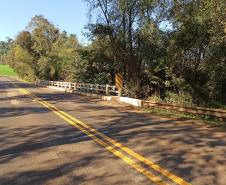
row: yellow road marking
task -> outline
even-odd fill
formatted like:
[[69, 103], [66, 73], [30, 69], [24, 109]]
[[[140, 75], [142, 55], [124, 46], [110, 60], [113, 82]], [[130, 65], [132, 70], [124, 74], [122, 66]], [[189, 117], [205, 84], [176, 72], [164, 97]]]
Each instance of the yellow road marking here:
[[144, 163], [151, 168], [158, 172], [167, 177], [173, 181], [180, 185], [192, 185], [181, 178], [177, 176], [165, 169], [156, 164], [148, 159], [132, 150], [113, 139], [92, 128], [90, 126], [89, 127], [87, 123], [85, 124], [82, 122], [78, 120], [70, 115], [66, 113], [64, 113], [64, 115], [70, 118], [78, 123], [79, 123], [85, 127], [89, 128], [90, 130], [103, 138], [114, 145], [115, 146], [119, 148], [125, 152], [129, 154], [138, 160]]
[[[166, 184], [159, 177], [155, 176], [151, 173], [139, 165], [139, 164], [116, 149], [114, 148], [118, 148], [125, 152], [136, 159], [150, 167], [152, 169], [167, 177], [176, 183], [180, 185], [192, 185], [181, 178], [177, 176], [165, 169], [156, 164], [143, 156], [126, 147], [120, 143], [119, 143], [111, 138], [92, 128], [87, 124], [84, 123], [67, 113], [61, 110], [49, 103], [37, 97], [25, 89], [20, 88], [21, 91], [27, 94], [44, 106], [49, 109], [51, 110], [60, 117], [72, 125], [76, 127], [86, 134], [99, 144], [115, 155], [120, 158], [135, 169], [149, 178], [149, 179], [157, 184]], [[113, 147], [104, 141], [95, 136], [96, 135], [104, 139], [115, 146], [116, 147]], [[17, 86], [17, 85], [13, 83], [13, 84]]]
[[[183, 178], [178, 177], [172, 173], [149, 160], [143, 156], [126, 147], [120, 143], [96, 130], [90, 127], [88, 123], [86, 123], [82, 122], [69, 114], [48, 103], [49, 102], [44, 102], [49, 106], [55, 109], [62, 114], [86, 128], [95, 133], [95, 135], [101, 136], [103, 138], [107, 141], [129, 154], [138, 160], [144, 163], [156, 171], [167, 177], [175, 182], [180, 185], [189, 185], [191, 184], [187, 182], [182, 179]], [[44, 101], [43, 99], [42, 101]]]
[[101, 140], [97, 137], [88, 131], [84, 129], [75, 122], [69, 119], [60, 113], [63, 111], [59, 111], [54, 108], [54, 109], [52, 108], [53, 106], [50, 107], [44, 100], [40, 100], [42, 99], [36, 97], [32, 94], [24, 89], [20, 88], [21, 92], [23, 92], [27, 94], [36, 100], [41, 104], [52, 111], [57, 115], [66, 121], [80, 130], [86, 134], [90, 137], [96, 142], [101, 145], [116, 156], [120, 158], [128, 164], [139, 172], [143, 174], [148, 177], [151, 181], [159, 185], [167, 185], [167, 183], [165, 183], [158, 177], [154, 175], [150, 172], [145, 169], [136, 162], [111, 146], [107, 143]]

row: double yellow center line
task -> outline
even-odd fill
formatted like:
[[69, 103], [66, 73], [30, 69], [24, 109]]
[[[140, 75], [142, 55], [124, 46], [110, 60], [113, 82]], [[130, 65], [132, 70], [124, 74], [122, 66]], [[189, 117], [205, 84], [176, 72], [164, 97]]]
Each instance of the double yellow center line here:
[[[161, 185], [165, 185], [170, 184], [167, 182], [175, 183], [179, 185], [192, 185], [181, 178], [172, 173], [156, 164], [143, 156], [132, 150], [123, 145], [115, 140], [96, 130], [91, 127], [90, 125], [79, 120], [67, 113], [59, 109], [53, 105], [39, 98], [24, 88], [20, 88], [17, 84], [13, 83], [15, 87], [18, 87], [20, 91], [28, 95], [42, 105], [47, 108], [67, 122], [80, 130], [95, 141], [97, 143], [116, 156], [121, 159], [141, 174], [145, 175], [148, 179], [156, 184]], [[166, 183], [165, 179], [169, 179]], [[155, 174], [151, 173], [155, 171]]]

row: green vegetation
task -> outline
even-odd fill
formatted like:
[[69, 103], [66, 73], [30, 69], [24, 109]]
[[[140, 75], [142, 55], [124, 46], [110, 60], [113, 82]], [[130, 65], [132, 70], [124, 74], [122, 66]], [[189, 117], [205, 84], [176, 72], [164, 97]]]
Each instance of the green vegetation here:
[[42, 16], [33, 17], [26, 30], [20, 31], [15, 40], [2, 43], [1, 61], [9, 64], [23, 79], [31, 81], [37, 79], [75, 81], [79, 82], [105, 84], [114, 84], [115, 73], [120, 72], [124, 79], [124, 92], [127, 96], [145, 99], [155, 99], [159, 101], [184, 105], [215, 105], [220, 106], [226, 103], [226, 14], [224, 0], [162, 0], [158, 1], [140, 0], [86, 0], [90, 6], [90, 16], [99, 17], [95, 22], [91, 22], [86, 27], [90, 43], [85, 46], [80, 44], [75, 36], [62, 31]]
[[13, 40], [9, 38], [7, 38], [7, 41], [3, 42], [5, 41], [0, 41], [0, 63], [4, 62], [3, 61], [3, 55], [7, 53], [9, 51], [11, 44]]
[[0, 77], [1, 75], [4, 76], [16, 76], [17, 75], [12, 68], [9, 67], [9, 65], [4, 65], [0, 64]]

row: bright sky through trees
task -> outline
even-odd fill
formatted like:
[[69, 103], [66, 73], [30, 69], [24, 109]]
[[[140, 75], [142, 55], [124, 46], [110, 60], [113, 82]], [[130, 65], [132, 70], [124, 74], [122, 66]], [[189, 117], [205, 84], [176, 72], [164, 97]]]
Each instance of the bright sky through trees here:
[[61, 29], [66, 31], [70, 33], [76, 34], [81, 42], [85, 42], [86, 38], [82, 34], [84, 26], [88, 23], [87, 15], [88, 7], [86, 3], [82, 0], [0, 0], [1, 7], [0, 16], [0, 40], [4, 40], [8, 37], [14, 38], [18, 33], [20, 31], [24, 29], [32, 17], [36, 15], [43, 15], [49, 20], [56, 25]]

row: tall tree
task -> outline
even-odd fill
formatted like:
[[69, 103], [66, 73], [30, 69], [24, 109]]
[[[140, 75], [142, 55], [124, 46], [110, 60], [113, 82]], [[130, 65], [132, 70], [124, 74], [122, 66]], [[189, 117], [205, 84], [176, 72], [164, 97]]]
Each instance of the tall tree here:
[[12, 46], [13, 40], [11, 38], [7, 38], [7, 40], [5, 41], [0, 41], [0, 63], [6, 63], [5, 58], [6, 53], [10, 50], [11, 44]]
[[[92, 34], [95, 39], [102, 39], [103, 37], [108, 40], [112, 50], [114, 62], [116, 65], [116, 71], [122, 72], [126, 80], [127, 84], [129, 88], [137, 86], [137, 88], [133, 90], [135, 96], [139, 95], [140, 90], [138, 89], [143, 85], [145, 77], [142, 68], [143, 64], [143, 54], [141, 48], [145, 47], [143, 42], [142, 35], [146, 34], [146, 38], [155, 36], [156, 37], [160, 36], [156, 33], [159, 31], [157, 25], [160, 17], [155, 11], [158, 7], [160, 10], [160, 5], [153, 1], [122, 0], [87, 0], [90, 4], [92, 9], [97, 9], [101, 11], [100, 17], [94, 25], [93, 23], [90, 27]], [[151, 51], [155, 53], [156, 48], [151, 47], [155, 50]], [[152, 31], [148, 33], [148, 29], [152, 29]], [[146, 40], [145, 45], [150, 44]]]

